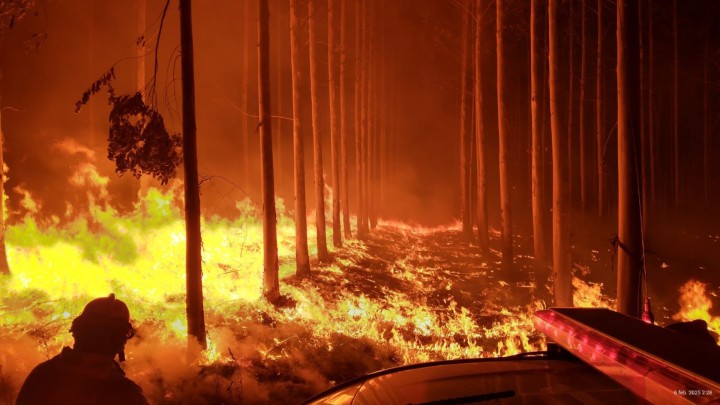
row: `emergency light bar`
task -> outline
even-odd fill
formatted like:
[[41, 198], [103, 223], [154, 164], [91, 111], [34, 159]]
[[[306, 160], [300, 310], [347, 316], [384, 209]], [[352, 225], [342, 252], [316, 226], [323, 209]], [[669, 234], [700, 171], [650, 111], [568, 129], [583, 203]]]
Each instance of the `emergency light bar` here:
[[646, 323], [638, 319], [605, 309], [587, 308], [554, 308], [536, 312], [534, 319], [535, 328], [546, 336], [548, 340], [554, 342], [572, 354], [648, 401], [655, 404], [720, 404], [720, 347], [681, 333]]

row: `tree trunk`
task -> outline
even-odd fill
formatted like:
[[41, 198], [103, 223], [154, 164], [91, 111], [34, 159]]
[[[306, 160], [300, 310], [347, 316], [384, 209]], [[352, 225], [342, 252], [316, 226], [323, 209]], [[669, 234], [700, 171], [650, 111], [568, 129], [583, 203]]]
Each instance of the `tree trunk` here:
[[278, 246], [277, 241], [275, 196], [274, 183], [272, 143], [271, 109], [270, 90], [270, 70], [269, 57], [270, 49], [269, 26], [269, 13], [268, 0], [258, 0], [258, 91], [260, 147], [261, 159], [261, 186], [263, 209], [264, 280], [264, 293], [269, 302], [277, 303], [280, 297], [279, 286]]
[[0, 275], [5, 275], [10, 274], [9, 263], [8, 265], [5, 237], [5, 208], [4, 187], [5, 177], [3, 167], [4, 169], [4, 133], [2, 129], [2, 91], [1, 93], [2, 85], [2, 68], [0, 65]]
[[573, 191], [573, 167], [574, 151], [573, 147], [574, 137], [573, 119], [575, 106], [574, 102], [575, 96], [574, 57], [574, 5], [575, 1], [569, 1], [569, 14], [568, 18], [569, 34], [568, 42], [569, 60], [569, 73], [568, 87], [569, 91], [568, 100], [567, 132], [568, 152], [568, 171], [569, 175], [568, 188], [568, 192], [571, 205], [574, 198]]
[[472, 100], [468, 95], [472, 93], [471, 86], [471, 67], [469, 53], [470, 45], [469, 41], [470, 33], [470, 14], [464, 11], [463, 16], [461, 63], [461, 82], [460, 129], [460, 171], [461, 193], [461, 212], [463, 233], [469, 240], [472, 236], [472, 222], [470, 202], [470, 149], [470, 124], [472, 120], [470, 107]]
[[597, 5], [597, 37], [596, 92], [596, 150], [598, 214], [601, 219], [605, 210], [604, 203], [605, 199], [604, 168], [603, 156], [604, 148], [604, 112], [603, 107], [604, 85], [604, 68], [603, 13], [603, 0], [598, 0]]
[[136, 87], [137, 91], [143, 93], [146, 82], [146, 55], [147, 49], [145, 45], [146, 37], [145, 39], [146, 23], [146, 0], [138, 0], [138, 36], [142, 39], [137, 48], [136, 53], [137, 60], [136, 63]]
[[680, 164], [679, 141], [679, 81], [678, 77], [679, 73], [678, 54], [678, 34], [677, 11], [677, 0], [673, 0], [673, 118], [673, 146], [674, 154], [673, 163], [674, 185], [674, 203], [676, 210], [680, 202]]
[[[284, 121], [281, 119], [275, 121], [273, 125], [274, 129], [273, 133], [274, 171], [278, 174], [276, 177], [276, 193], [281, 196], [284, 189], [285, 191], [284, 160], [283, 145]], [[275, 115], [283, 116], [282, 66], [281, 61], [285, 61], [285, 55], [283, 55], [281, 46], [280, 35], [278, 35], [276, 40], [270, 43], [275, 56], [274, 74], [275, 74], [274, 82], [271, 82], [271, 92], [274, 87], [275, 92], [273, 100], [276, 106]], [[281, 26], [279, 19], [276, 19], [276, 28]], [[271, 30], [275, 29], [271, 26]]]
[[[146, 30], [146, 0], [138, 0], [137, 29], [136, 58], [135, 87], [137, 92], [140, 93], [142, 100], [146, 99], [145, 91], [146, 81], [146, 53], [147, 51], [145, 34]], [[146, 196], [150, 186], [150, 176], [146, 175], [141, 175], [137, 184], [133, 184], [133, 190], [140, 199]]]
[[710, 193], [709, 178], [710, 174], [709, 151], [711, 147], [710, 142], [709, 95], [709, 80], [708, 82], [710, 53], [709, 48], [709, 12], [705, 14], [704, 58], [703, 83], [703, 172], [703, 186], [704, 202], [705, 206], [710, 206]]
[[186, 286], [187, 292], [186, 301], [188, 336], [195, 338], [202, 348], [207, 348], [203, 306], [201, 241], [199, 188], [196, 135], [195, 96], [191, 5], [191, 0], [180, 0], [182, 93], [184, 181], [185, 197], [186, 249]]
[[655, 124], [654, 119], [655, 108], [654, 101], [654, 54], [653, 11], [653, 0], [648, 0], [648, 141], [650, 148], [650, 198], [653, 209], [657, 199], [657, 186], [656, 179], [657, 171], [656, 167], [657, 159], [657, 148], [654, 128]]
[[641, 213], [643, 220], [643, 227], [647, 219], [648, 199], [648, 188], [647, 151], [648, 147], [647, 136], [645, 97], [646, 86], [645, 81], [644, 63], [645, 59], [645, 50], [643, 38], [643, 13], [642, 4], [644, 0], [639, 0], [637, 4], [638, 32], [639, 65], [639, 117], [640, 122], [639, 129], [640, 147], [639, 151], [640, 161], [641, 197]]
[[249, 196], [250, 190], [250, 151], [249, 142], [250, 138], [249, 117], [249, 89], [250, 91], [249, 79], [250, 63], [249, 65], [250, 51], [250, 32], [249, 28], [251, 23], [250, 9], [249, 5], [251, 1], [244, 1], [244, 8], [243, 37], [243, 55], [241, 83], [241, 124], [241, 142], [243, 150], [241, 151], [242, 159], [243, 180], [244, 192], [246, 196]]
[[580, 200], [580, 205], [583, 213], [587, 208], [588, 183], [585, 178], [588, 169], [586, 159], [587, 154], [586, 149], [587, 131], [586, 112], [585, 107], [586, 103], [587, 57], [587, 27], [586, 0], [582, 0], [581, 14], [581, 68], [580, 91], [579, 116], [579, 162]]
[[638, 117], [640, 100], [639, 87], [639, 64], [638, 0], [617, 0], [617, 24], [618, 126], [618, 233], [617, 266], [618, 272], [617, 297], [618, 312], [639, 318], [641, 314], [641, 277], [643, 257], [640, 203], [638, 196], [637, 170], [638, 162], [637, 150], [639, 131]]
[[316, 221], [317, 251], [319, 261], [326, 261], [328, 257], [326, 234], [325, 207], [324, 192], [324, 176], [322, 152], [322, 135], [320, 131], [320, 118], [319, 95], [320, 91], [318, 62], [320, 55], [318, 47], [318, 27], [316, 3], [317, 0], [308, 0], [309, 27], [310, 77], [312, 120], [314, 162], [315, 195], [316, 203]]
[[350, 150], [349, 134], [350, 130], [350, 121], [348, 115], [348, 109], [349, 99], [347, 85], [349, 64], [348, 63], [349, 42], [348, 21], [348, 10], [351, 6], [344, 0], [334, 0], [340, 2], [341, 6], [340, 35], [340, 101], [341, 127], [340, 131], [341, 143], [341, 167], [342, 217], [344, 234], [345, 238], [352, 238], [352, 233], [350, 219], [349, 194], [349, 173], [348, 162]]
[[505, 99], [506, 97], [504, 86], [504, 52], [503, 37], [504, 23], [503, 0], [496, 0], [497, 20], [496, 38], [497, 48], [497, 95], [499, 146], [499, 165], [501, 217], [502, 243], [502, 256], [503, 266], [509, 267], [513, 264], [512, 224], [511, 223], [511, 195], [508, 163], [509, 155], [509, 142], [507, 130], [506, 103]]
[[483, 0], [477, 0], [475, 16], [476, 20], [475, 39], [475, 59], [474, 63], [475, 69], [475, 122], [477, 178], [477, 211], [478, 239], [481, 250], [485, 251], [489, 251], [488, 225], [486, 180], [485, 161], [485, 137], [483, 107], [482, 86], [482, 56]]
[[543, 220], [544, 205], [543, 198], [543, 190], [541, 186], [542, 169], [541, 120], [538, 104], [540, 86], [543, 81], [540, 62], [543, 58], [543, 49], [541, 45], [540, 17], [538, 15], [541, 0], [531, 0], [530, 28], [531, 56], [531, 162], [532, 170], [531, 177], [532, 207], [534, 250], [537, 269], [545, 269], [545, 248]]
[[366, 236], [366, 216], [364, 204], [364, 159], [363, 146], [364, 138], [362, 106], [364, 99], [363, 93], [364, 67], [364, 60], [366, 57], [364, 51], [364, 32], [363, 28], [364, 20], [364, 2], [356, 2], [356, 35], [355, 76], [355, 109], [356, 167], [357, 195], [358, 204], [357, 221], [357, 229], [358, 237], [362, 239]]
[[374, 230], [377, 221], [374, 204], [375, 198], [375, 185], [374, 181], [375, 165], [375, 149], [377, 134], [377, 129], [376, 125], [377, 121], [377, 99], [377, 51], [374, 19], [370, 17], [375, 16], [374, 10], [375, 2], [371, 0], [368, 5], [367, 20], [368, 27], [367, 38], [368, 56], [367, 61], [368, 67], [367, 71], [368, 73], [366, 85], [367, 87], [367, 112], [366, 117], [367, 121], [366, 152], [366, 182], [367, 188], [366, 203], [369, 228]]
[[568, 178], [567, 147], [566, 137], [561, 133], [562, 127], [560, 115], [559, 90], [559, 78], [558, 35], [556, 26], [557, 14], [557, 0], [549, 0], [548, 11], [549, 37], [549, 55], [550, 107], [552, 142], [553, 182], [553, 257], [554, 291], [555, 306], [565, 307], [573, 305], [572, 278], [572, 266], [570, 236], [570, 216]]
[[340, 162], [340, 118], [338, 86], [338, 78], [336, 62], [336, 55], [337, 51], [335, 21], [340, 4], [340, 0], [328, 0], [328, 73], [330, 116], [330, 137], [331, 159], [332, 208], [333, 247], [337, 248], [342, 247], [341, 215], [340, 200], [341, 191], [340, 172], [339, 162]]
[[[384, 214], [383, 209], [386, 203], [385, 197], [386, 193], [387, 163], [387, 152], [386, 148], [390, 115], [388, 112], [389, 107], [387, 87], [388, 79], [386, 51], [386, 45], [387, 31], [383, 32], [381, 30], [380, 35], [380, 47], [381, 51], [379, 59], [379, 88], [378, 95], [379, 99], [378, 104], [379, 121], [378, 136], [378, 158], [377, 191], [377, 204], [376, 215], [382, 218]], [[387, 10], [382, 8], [383, 3], [379, 4], [380, 9], [378, 13], [379, 19], [379, 25], [381, 29], [387, 26], [389, 19], [386, 18]]]
[[370, 130], [369, 122], [370, 106], [370, 84], [371, 80], [370, 76], [371, 72], [370, 68], [371, 54], [371, 46], [369, 12], [369, 6], [367, 2], [363, 6], [362, 28], [363, 32], [362, 38], [363, 54], [362, 66], [363, 78], [361, 84], [362, 88], [361, 111], [362, 155], [363, 199], [363, 205], [364, 217], [363, 222], [366, 235], [370, 228], [370, 216], [369, 197], [370, 193], [369, 174], [369, 152]]
[[305, 181], [305, 172], [302, 117], [301, 116], [302, 72], [300, 68], [300, 60], [303, 47], [300, 37], [300, 31], [303, 27], [303, 19], [300, 8], [300, 0], [290, 0], [290, 23], [292, 86], [294, 166], [295, 219], [296, 237], [296, 273], [299, 277], [310, 275], [310, 263], [308, 250]]

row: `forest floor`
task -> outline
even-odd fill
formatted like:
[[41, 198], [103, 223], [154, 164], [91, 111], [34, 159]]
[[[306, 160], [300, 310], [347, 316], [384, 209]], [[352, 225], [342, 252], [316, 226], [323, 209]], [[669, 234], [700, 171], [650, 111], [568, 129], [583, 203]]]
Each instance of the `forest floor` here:
[[[545, 340], [532, 328], [532, 313], [552, 304], [549, 270], [536, 271], [531, 238], [516, 235], [513, 269], [501, 269], [499, 231], [491, 230], [491, 251], [485, 254], [463, 237], [459, 225], [429, 228], [384, 221], [364, 241], [350, 240], [334, 251], [329, 263], [313, 263], [312, 277], [300, 279], [294, 276], [292, 223], [279, 219], [282, 305], [273, 307], [259, 297], [261, 273], [260, 224], [248, 217], [237, 223], [216, 222], [205, 226], [206, 318], [210, 347], [202, 359], [184, 363], [186, 348], [184, 337], [182, 282], [177, 283], [177, 258], [166, 251], [145, 263], [145, 254], [164, 249], [138, 246], [139, 255], [133, 256], [123, 244], [109, 246], [99, 259], [87, 253], [98, 242], [98, 226], [89, 227], [91, 245], [76, 249], [85, 269], [85, 284], [65, 286], [57, 280], [78, 274], [72, 269], [49, 280], [46, 287], [39, 287], [38, 274], [18, 270], [39, 261], [43, 268], [53, 264], [48, 249], [67, 258], [70, 247], [38, 237], [28, 242], [19, 237], [36, 229], [29, 225], [8, 234], [15, 274], [0, 285], [0, 403], [10, 404], [29, 369], [71, 342], [67, 329], [70, 320], [96, 291], [112, 288], [128, 300], [139, 335], [128, 343], [125, 370], [143, 389], [151, 404], [295, 404], [337, 383], [381, 369], [411, 363], [456, 358], [491, 357], [543, 349]], [[719, 332], [720, 319], [712, 316], [712, 304], [717, 302], [718, 282], [720, 235], [704, 232], [659, 235], [647, 238], [649, 286], [659, 324], [689, 317], [704, 317]], [[576, 306], [613, 307], [615, 274], [612, 268], [611, 226], [587, 225], [588, 233], [574, 235], [574, 297]], [[182, 249], [178, 216], [152, 224], [137, 225], [136, 240], [167, 245], [171, 239]], [[105, 233], [117, 238], [118, 233], [133, 235], [135, 219], [118, 227], [98, 216]], [[71, 227], [74, 240], [81, 240], [88, 227]], [[154, 280], [167, 270], [176, 278]], [[109, 254], [118, 268], [101, 258]], [[102, 268], [112, 272], [93, 278]]]

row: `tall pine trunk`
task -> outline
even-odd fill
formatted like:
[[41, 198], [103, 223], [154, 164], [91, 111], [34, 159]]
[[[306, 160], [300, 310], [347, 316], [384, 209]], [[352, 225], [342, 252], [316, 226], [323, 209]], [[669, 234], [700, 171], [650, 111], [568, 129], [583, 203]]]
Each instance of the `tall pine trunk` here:
[[272, 303], [277, 303], [280, 297], [279, 286], [279, 275], [277, 235], [273, 163], [271, 114], [270, 83], [270, 62], [269, 13], [268, 0], [258, 0], [258, 93], [260, 146], [261, 160], [261, 186], [263, 214], [264, 277], [264, 293], [268, 301]]
[[710, 201], [710, 184], [709, 180], [710, 172], [709, 151], [711, 147], [710, 142], [710, 128], [709, 105], [709, 62], [710, 58], [709, 41], [709, 12], [705, 14], [705, 25], [703, 75], [703, 186], [704, 204], [709, 207]]
[[587, 0], [582, 0], [581, 13], [581, 60], [579, 116], [579, 160], [580, 206], [584, 213], [587, 207], [588, 191], [587, 189], [588, 183], [585, 177], [588, 169], [586, 159], [587, 155], [586, 146], [587, 141], [586, 100], [587, 64], [587, 21], [586, 4]]
[[471, 199], [470, 172], [470, 130], [472, 119], [472, 112], [471, 108], [472, 98], [472, 91], [470, 53], [470, 16], [469, 12], [464, 12], [463, 17], [461, 64], [461, 86], [460, 90], [461, 94], [460, 117], [460, 171], [461, 193], [461, 210], [463, 234], [469, 239], [472, 237], [472, 219], [471, 214], [472, 210], [470, 204]]
[[[378, 112], [378, 153], [376, 215], [382, 218], [385, 205], [387, 166], [387, 135], [389, 116], [388, 110], [389, 108], [387, 86], [388, 73], [387, 68], [386, 45], [387, 31], [382, 31], [378, 34], [380, 38], [380, 52], [378, 58], [379, 69]], [[387, 14], [387, 8], [383, 9], [383, 3], [379, 3], [378, 17], [380, 30], [387, 26], [389, 19], [385, 17]]]
[[639, 148], [640, 164], [639, 168], [640, 172], [641, 201], [643, 225], [647, 219], [648, 201], [648, 176], [647, 163], [648, 149], [646, 117], [647, 117], [645, 105], [646, 80], [645, 75], [645, 50], [643, 38], [643, 9], [642, 4], [644, 0], [639, 0], [637, 6], [638, 27], [639, 73], [639, 113], [638, 118], [640, 122], [639, 129], [639, 134], [640, 150]]
[[328, 73], [330, 120], [331, 181], [332, 187], [332, 214], [333, 246], [337, 248], [342, 246], [341, 215], [341, 192], [340, 169], [339, 165], [340, 161], [340, 124], [341, 120], [339, 107], [338, 78], [336, 60], [337, 49], [335, 21], [339, 10], [340, 4], [340, 0], [328, 0]]
[[319, 96], [320, 90], [318, 61], [320, 58], [318, 32], [318, 16], [316, 6], [316, 0], [308, 0], [309, 30], [309, 47], [311, 103], [312, 115], [311, 114], [312, 123], [314, 162], [314, 176], [315, 184], [317, 244], [318, 260], [323, 261], [328, 259], [326, 232], [324, 189], [325, 184], [324, 177], [322, 150], [322, 135], [320, 131], [320, 115]]
[[359, 239], [366, 237], [366, 216], [364, 204], [364, 186], [363, 181], [364, 165], [363, 142], [364, 133], [362, 125], [363, 117], [363, 110], [362, 105], [364, 100], [363, 93], [364, 67], [364, 59], [367, 57], [363, 51], [364, 45], [364, 32], [363, 28], [364, 20], [364, 2], [358, 2], [356, 3], [355, 68], [355, 144], [357, 195], [358, 206], [357, 219], [357, 231]]
[[503, 0], [496, 0], [497, 24], [496, 34], [497, 54], [497, 97], [498, 119], [499, 145], [499, 164], [501, 219], [502, 241], [502, 256], [503, 266], [510, 267], [513, 261], [512, 225], [511, 220], [511, 186], [509, 176], [509, 138], [506, 105], [504, 46], [503, 41], [504, 19]]
[[549, 71], [550, 107], [552, 142], [553, 182], [553, 255], [554, 295], [555, 305], [565, 307], [573, 305], [572, 282], [572, 266], [570, 236], [569, 178], [567, 156], [567, 136], [562, 134], [562, 125], [560, 116], [559, 89], [559, 69], [557, 21], [557, 0], [549, 0], [548, 7], [549, 47]]
[[618, 214], [617, 284], [618, 312], [635, 317], [640, 317], [641, 309], [641, 277], [643, 258], [641, 218], [638, 184], [637, 180], [638, 152], [640, 129], [638, 117], [640, 100], [639, 87], [639, 53], [638, 0], [617, 0], [617, 66], [618, 116]]
[[375, 195], [375, 184], [374, 180], [375, 166], [375, 148], [377, 133], [376, 129], [377, 117], [377, 113], [376, 109], [377, 105], [377, 60], [376, 55], [377, 51], [374, 19], [375, 1], [369, 1], [367, 16], [368, 28], [367, 36], [368, 56], [367, 61], [368, 65], [367, 88], [367, 109], [366, 117], [367, 121], [366, 162], [367, 162], [365, 175], [367, 188], [366, 201], [369, 228], [374, 229], [376, 225], [375, 206], [374, 207]]
[[674, 205], [677, 210], [680, 203], [680, 162], [679, 139], [679, 85], [678, 38], [677, 7], [677, 0], [673, 0], [673, 9], [672, 13], [673, 17], [673, 118], [673, 150], [674, 154], [673, 161], [674, 189]]
[[242, 149], [241, 154], [244, 194], [249, 197], [250, 189], [250, 130], [249, 126], [250, 122], [249, 117], [249, 97], [250, 85], [249, 81], [250, 75], [250, 65], [249, 61], [250, 55], [250, 32], [249, 28], [251, 23], [250, 6], [250, 1], [244, 1], [244, 8], [243, 33], [242, 48], [243, 56], [241, 82], [241, 115], [240, 119], [241, 125], [241, 139]]
[[475, 73], [475, 123], [477, 179], [477, 211], [476, 218], [478, 229], [478, 239], [480, 248], [484, 251], [489, 250], [488, 225], [486, 180], [485, 145], [485, 134], [483, 108], [482, 85], [482, 52], [483, 4], [483, 0], [477, 0], [475, 16], [476, 19], [474, 59]]
[[145, 39], [146, 23], [146, 0], [138, 0], [138, 36], [142, 39], [137, 48], [136, 53], [136, 87], [137, 91], [142, 93], [146, 82], [146, 56], [147, 48], [145, 45], [146, 37]]
[[[276, 189], [279, 195], [284, 189], [285, 177], [283, 168], [285, 167], [284, 160], [283, 145], [284, 121], [281, 119], [274, 122], [273, 140], [274, 160], [274, 170], [278, 175], [276, 179]], [[283, 116], [283, 106], [282, 65], [281, 61], [285, 60], [282, 50], [280, 35], [278, 35], [276, 40], [270, 43], [275, 56], [274, 76], [274, 81], [271, 85], [271, 89], [274, 87], [275, 92], [273, 100], [276, 107], [276, 115]], [[275, 27], [281, 26], [279, 19], [275, 19]], [[271, 25], [271, 30], [274, 29]]]
[[543, 58], [543, 50], [540, 39], [544, 35], [540, 28], [540, 18], [538, 14], [541, 0], [531, 0], [531, 7], [530, 25], [531, 73], [531, 180], [533, 231], [535, 260], [538, 269], [545, 269], [545, 248], [543, 220], [544, 207], [543, 190], [541, 186], [542, 170], [542, 159], [541, 130], [542, 120], [538, 106], [540, 87], [544, 81], [541, 72], [541, 62]]
[[3, 108], [2, 101], [2, 68], [0, 65], [0, 274], [10, 274], [9, 263], [8, 265], [5, 237], [5, 208], [4, 187], [5, 177], [3, 167], [4, 169], [4, 133], [2, 129], [2, 112]]
[[200, 204], [198, 170], [196, 134], [195, 94], [191, 5], [191, 0], [180, 0], [181, 57], [182, 85], [182, 111], [184, 175], [186, 238], [186, 302], [188, 337], [194, 337], [203, 349], [207, 347], [206, 338], [203, 303], [202, 272], [200, 213]]
[[370, 86], [371, 62], [372, 58], [371, 53], [371, 46], [369, 12], [369, 7], [368, 2], [363, 3], [362, 29], [363, 39], [362, 43], [364, 56], [362, 63], [363, 79], [361, 83], [362, 89], [361, 115], [362, 139], [362, 170], [361, 175], [363, 179], [363, 209], [364, 215], [363, 222], [366, 235], [370, 228], [370, 210], [369, 199], [370, 201], [369, 167], [370, 115]]
[[574, 198], [573, 191], [573, 170], [574, 148], [573, 144], [574, 140], [574, 112], [576, 107], [574, 102], [575, 96], [575, 74], [574, 37], [575, 33], [574, 20], [574, 6], [575, 1], [569, 1], [568, 30], [569, 33], [568, 38], [569, 68], [568, 87], [569, 91], [568, 100], [567, 128], [568, 156], [568, 166], [569, 180], [568, 185], [571, 204]]
[[598, 0], [597, 5], [597, 48], [596, 81], [596, 154], [597, 176], [597, 202], [598, 214], [602, 219], [605, 209], [605, 190], [604, 167], [603, 155], [604, 153], [604, 136], [605, 136], [603, 100], [604, 94], [604, 69], [603, 12], [603, 0]]
[[650, 160], [649, 164], [650, 172], [650, 198], [652, 207], [657, 201], [657, 184], [656, 182], [657, 170], [656, 166], [657, 162], [657, 148], [655, 136], [655, 123], [654, 119], [655, 113], [654, 88], [654, 43], [653, 20], [653, 0], [648, 0], [648, 140], [650, 151]]
[[349, 132], [350, 134], [350, 120], [348, 114], [348, 106], [350, 102], [347, 85], [349, 64], [348, 62], [349, 42], [348, 21], [348, 12], [350, 5], [344, 0], [335, 0], [341, 2], [340, 37], [340, 130], [341, 167], [342, 213], [343, 229], [345, 238], [352, 238], [352, 232], [350, 218], [349, 193], [350, 184], [349, 181], [349, 167], [348, 163], [350, 151]]
[[304, 145], [303, 139], [304, 135], [302, 118], [301, 116], [302, 72], [300, 68], [300, 62], [303, 46], [300, 36], [300, 32], [303, 27], [303, 19], [300, 7], [300, 0], [290, 0], [290, 13], [291, 60], [292, 82], [293, 126], [294, 175], [295, 213], [296, 247], [296, 274], [302, 277], [310, 274], [310, 263], [308, 250], [307, 233], [305, 178]]

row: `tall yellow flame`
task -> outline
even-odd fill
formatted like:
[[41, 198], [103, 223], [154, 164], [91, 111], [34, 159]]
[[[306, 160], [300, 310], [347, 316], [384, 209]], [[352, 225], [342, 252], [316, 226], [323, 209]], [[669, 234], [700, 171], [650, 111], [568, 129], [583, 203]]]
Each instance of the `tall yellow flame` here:
[[713, 305], [707, 294], [707, 285], [697, 280], [688, 280], [679, 290], [680, 296], [678, 302], [680, 306], [679, 312], [672, 316], [675, 321], [689, 321], [699, 319], [706, 321], [709, 329], [713, 331], [716, 335], [720, 335], [720, 317], [712, 315], [710, 311]]

